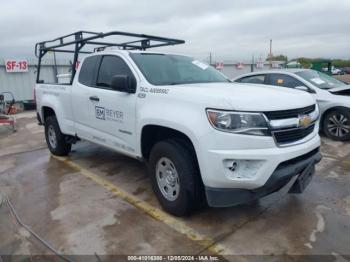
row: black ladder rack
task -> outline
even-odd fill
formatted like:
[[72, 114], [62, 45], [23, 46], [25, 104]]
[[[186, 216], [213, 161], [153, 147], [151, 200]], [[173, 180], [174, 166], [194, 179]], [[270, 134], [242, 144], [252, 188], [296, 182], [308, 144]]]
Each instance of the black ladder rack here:
[[[37, 83], [41, 83], [40, 76], [40, 71], [42, 58], [45, 56], [47, 52], [69, 53], [73, 53], [74, 55], [72, 66], [71, 84], [72, 84], [76, 69], [76, 63], [77, 63], [79, 54], [87, 54], [103, 50], [107, 47], [118, 47], [124, 50], [145, 50], [150, 48], [181, 44], [186, 42], [183, 40], [175, 39], [156, 36], [143, 34], [138, 34], [125, 32], [115, 31], [104, 33], [85, 31], [79, 31], [74, 33], [59, 37], [55, 39], [46, 41], [40, 42], [35, 45], [35, 54], [38, 59], [37, 79]], [[100, 40], [112, 36], [120, 36], [134, 38], [138, 38], [135, 40], [117, 43], [117, 42], [102, 41]], [[89, 46], [87, 45], [94, 46], [93, 50], [89, 51], [83, 51], [82, 48]], [[63, 47], [75, 47], [72, 51]]]

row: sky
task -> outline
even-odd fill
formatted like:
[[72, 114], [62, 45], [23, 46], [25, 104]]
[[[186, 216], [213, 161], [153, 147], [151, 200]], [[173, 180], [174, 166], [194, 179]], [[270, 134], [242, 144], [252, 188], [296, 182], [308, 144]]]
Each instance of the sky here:
[[161, 48], [165, 51], [187, 54], [206, 61], [211, 53], [214, 61], [233, 61], [248, 60], [261, 57], [265, 59], [269, 51], [269, 40], [273, 40], [273, 55], [284, 54], [289, 58], [302, 57], [317, 57], [350, 59], [350, 0], [331, 1], [327, 0], [205, 0], [177, 0], [173, 1], [155, 0], [128, 0], [95, 0], [75, 1], [71, 0], [49, 1], [35, 0], [29, 1], [12, 0], [1, 2], [0, 29], [1, 38], [0, 45], [0, 58], [30, 58], [34, 56], [34, 46], [36, 42], [47, 40], [76, 31], [83, 30], [105, 32], [114, 30], [150, 34], [182, 39], [186, 41], [185, 45]]

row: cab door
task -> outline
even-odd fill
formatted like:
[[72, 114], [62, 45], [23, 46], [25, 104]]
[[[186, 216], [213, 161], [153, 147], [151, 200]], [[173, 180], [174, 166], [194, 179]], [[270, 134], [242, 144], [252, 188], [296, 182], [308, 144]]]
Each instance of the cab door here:
[[90, 115], [88, 111], [90, 105], [90, 101], [89, 99], [92, 86], [93, 87], [96, 77], [99, 63], [101, 56], [95, 55], [87, 57], [83, 61], [81, 67], [78, 71], [74, 80], [71, 91], [71, 102], [72, 112], [74, 119], [74, 124], [75, 132], [79, 138], [89, 139], [94, 125], [91, 121]]
[[90, 90], [89, 95], [89, 103], [88, 108], [91, 122], [94, 126], [91, 139], [97, 143], [103, 144], [122, 152], [130, 154], [134, 154], [136, 149], [135, 126], [136, 124], [136, 115], [135, 111], [136, 103], [136, 95], [110, 89], [112, 77], [116, 75], [125, 75], [135, 79], [135, 75], [122, 57], [115, 55], [104, 55], [101, 58], [95, 84]]

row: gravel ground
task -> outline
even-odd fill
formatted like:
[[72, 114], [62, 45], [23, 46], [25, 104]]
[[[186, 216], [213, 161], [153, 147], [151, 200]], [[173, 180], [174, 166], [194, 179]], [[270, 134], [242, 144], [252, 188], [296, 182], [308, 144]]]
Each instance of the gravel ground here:
[[348, 83], [349, 85], [350, 83], [350, 74], [345, 74], [347, 75], [339, 75], [335, 76], [336, 78], [343, 81]]

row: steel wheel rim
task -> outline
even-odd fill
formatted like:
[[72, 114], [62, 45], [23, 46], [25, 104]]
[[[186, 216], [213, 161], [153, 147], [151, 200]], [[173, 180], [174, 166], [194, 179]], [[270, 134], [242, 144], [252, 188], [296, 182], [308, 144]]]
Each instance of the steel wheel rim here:
[[328, 121], [327, 126], [329, 133], [336, 137], [343, 137], [349, 134], [350, 132], [350, 122], [348, 118], [342, 114], [340, 113], [331, 115]]
[[57, 146], [57, 139], [56, 134], [52, 125], [51, 124], [48, 128], [48, 138], [50, 145], [52, 148], [56, 148]]
[[178, 198], [180, 190], [180, 185], [178, 173], [174, 165], [171, 160], [165, 157], [163, 157], [158, 160], [156, 167], [156, 176], [158, 187], [165, 198], [170, 201], [174, 201]]

